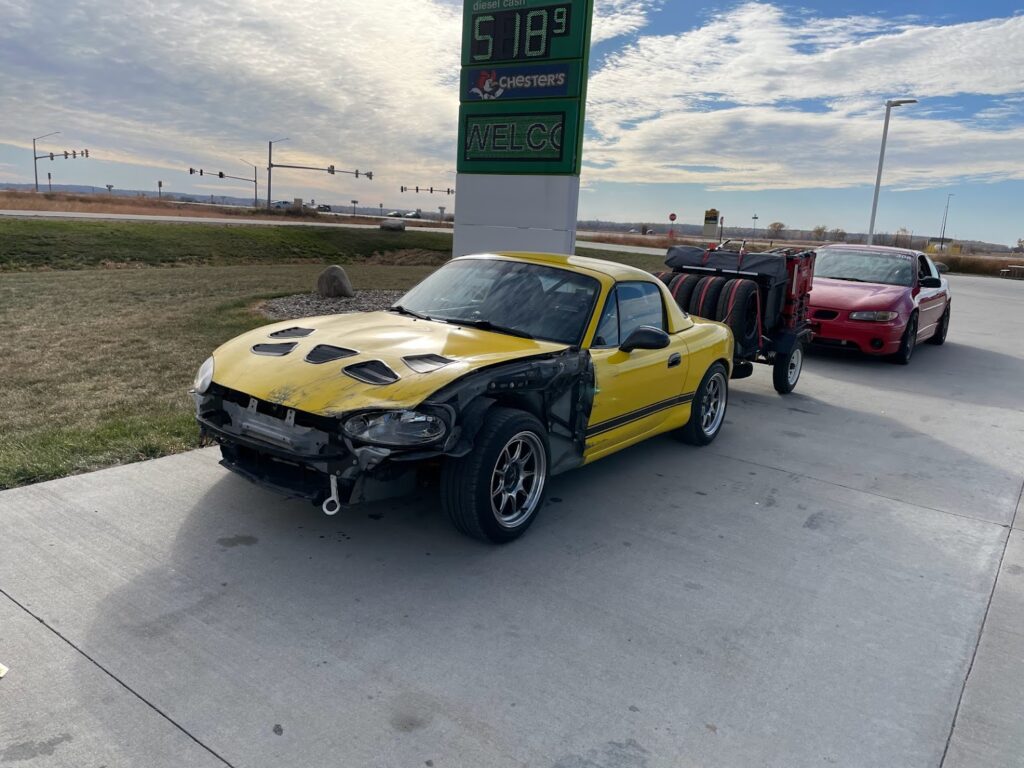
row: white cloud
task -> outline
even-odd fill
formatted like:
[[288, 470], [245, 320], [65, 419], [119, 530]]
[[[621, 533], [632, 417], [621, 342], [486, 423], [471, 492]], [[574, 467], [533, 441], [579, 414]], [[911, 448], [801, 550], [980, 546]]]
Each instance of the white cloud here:
[[[881, 127], [882, 103], [889, 96], [909, 94], [925, 102], [925, 109], [903, 108], [894, 120], [886, 181], [907, 185], [945, 183], [954, 178], [989, 179], [1024, 178], [1024, 129], [993, 130], [983, 124], [1004, 112], [981, 112], [969, 121], [926, 117], [927, 98], [964, 94], [1007, 95], [1024, 92], [1024, 16], [942, 27], [922, 25], [911, 19], [885, 20], [861, 17], [823, 19], [787, 13], [773, 5], [754, 2], [714, 16], [702, 27], [680, 35], [643, 36], [610, 59], [591, 79], [588, 118], [595, 132], [584, 148], [589, 177], [629, 181], [695, 182], [722, 189], [841, 187], [871, 182]], [[717, 170], [687, 171], [682, 165], [717, 166]]]
[[596, 0], [591, 37], [594, 44], [636, 33], [647, 26], [650, 12], [661, 6], [661, 0]]

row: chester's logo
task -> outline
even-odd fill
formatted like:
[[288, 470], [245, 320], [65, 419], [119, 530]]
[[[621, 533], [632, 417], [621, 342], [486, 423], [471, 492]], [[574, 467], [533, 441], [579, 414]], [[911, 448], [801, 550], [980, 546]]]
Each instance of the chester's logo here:
[[478, 73], [476, 86], [470, 89], [470, 93], [483, 100], [490, 100], [497, 99], [504, 93], [505, 89], [498, 84], [497, 72], [483, 70]]

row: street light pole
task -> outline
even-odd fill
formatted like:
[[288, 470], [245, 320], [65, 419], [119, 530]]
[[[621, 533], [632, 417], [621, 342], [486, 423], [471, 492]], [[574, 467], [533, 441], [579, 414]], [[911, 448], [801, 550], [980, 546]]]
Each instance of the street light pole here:
[[254, 208], [259, 208], [258, 195], [258, 174], [257, 165], [249, 163], [246, 159], [238, 158], [247, 165], [252, 165], [254, 172], [253, 180], [254, 186]]
[[942, 252], [944, 248], [944, 236], [946, 227], [950, 198], [956, 195], [953, 193], [948, 193], [942, 223], [940, 238], [940, 242], [939, 251]]
[[756, 231], [757, 223], [759, 216], [755, 213], [752, 217], [753, 225], [753, 229], [752, 240], [756, 238]]
[[286, 138], [281, 138], [276, 140], [272, 140], [268, 142], [268, 156], [267, 179], [267, 209], [268, 211], [272, 210], [272, 190], [271, 181], [273, 164], [272, 159], [272, 148], [274, 143], [276, 143], [289, 140]]
[[873, 242], [877, 206], [880, 188], [890, 117], [892, 108], [907, 104], [917, 103], [917, 99], [890, 99], [885, 102], [886, 108], [882, 139], [875, 185], [867, 243], [870, 246]]
[[38, 193], [39, 189], [38, 168], [37, 163], [38, 159], [37, 154], [37, 148], [36, 144], [37, 140], [49, 137], [55, 135], [62, 133], [59, 130], [45, 135], [33, 138], [33, 155], [35, 182], [35, 192]]

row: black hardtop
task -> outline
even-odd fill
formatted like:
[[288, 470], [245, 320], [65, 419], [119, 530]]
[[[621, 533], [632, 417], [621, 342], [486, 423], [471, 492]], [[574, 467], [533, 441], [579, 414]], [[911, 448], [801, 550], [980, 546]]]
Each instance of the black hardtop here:
[[677, 271], [703, 271], [741, 274], [743, 276], [757, 275], [767, 279], [771, 286], [787, 283], [788, 277], [786, 257], [780, 254], [764, 253], [739, 253], [738, 251], [714, 250], [709, 251], [695, 246], [679, 245], [668, 248], [665, 265]]

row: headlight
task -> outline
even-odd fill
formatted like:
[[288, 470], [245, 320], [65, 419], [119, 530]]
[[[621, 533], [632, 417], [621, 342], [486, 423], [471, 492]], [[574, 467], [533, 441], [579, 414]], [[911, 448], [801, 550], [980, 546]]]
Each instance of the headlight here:
[[850, 320], [856, 320], [876, 322], [888, 322], [894, 320], [898, 317], [898, 312], [892, 311], [858, 311], [856, 312], [851, 312], [849, 316]]
[[204, 394], [209, 388], [213, 378], [214, 372], [214, 357], [209, 357], [202, 365], [199, 369], [194, 380], [193, 387], [194, 391], [199, 394]]
[[384, 446], [405, 447], [422, 445], [437, 441], [447, 433], [447, 425], [441, 418], [417, 411], [403, 410], [396, 410], [356, 415], [349, 418], [343, 423], [343, 431], [348, 437], [365, 442]]

